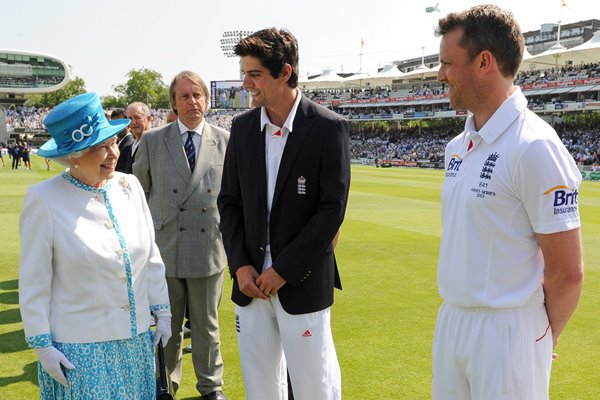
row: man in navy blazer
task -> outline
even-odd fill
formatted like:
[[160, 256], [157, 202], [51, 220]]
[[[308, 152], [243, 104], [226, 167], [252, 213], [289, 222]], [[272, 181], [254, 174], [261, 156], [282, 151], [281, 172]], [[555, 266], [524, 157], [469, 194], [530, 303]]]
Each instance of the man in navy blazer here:
[[[132, 169], [131, 167], [133, 163], [132, 159], [131, 148], [135, 141], [134, 135], [130, 132], [128, 126], [124, 130], [117, 135], [118, 140], [117, 141], [120, 154], [115, 169], [120, 172], [132, 174]], [[122, 119], [127, 118], [124, 108], [113, 109], [111, 113], [111, 120]]]
[[310, 101], [297, 89], [298, 67], [297, 41], [290, 32], [272, 28], [259, 31], [241, 40], [235, 47], [236, 54], [240, 56], [245, 88], [251, 93], [254, 109], [237, 117], [233, 122], [229, 144], [225, 158], [221, 190], [218, 199], [223, 239], [233, 283], [232, 299], [236, 305], [236, 323], [239, 349], [247, 399], [287, 399], [286, 366], [289, 372], [296, 400], [341, 399], [341, 376], [330, 327], [330, 307], [333, 302], [334, 287], [341, 288], [332, 242], [344, 218], [350, 181], [349, 138], [347, 121], [338, 115]]

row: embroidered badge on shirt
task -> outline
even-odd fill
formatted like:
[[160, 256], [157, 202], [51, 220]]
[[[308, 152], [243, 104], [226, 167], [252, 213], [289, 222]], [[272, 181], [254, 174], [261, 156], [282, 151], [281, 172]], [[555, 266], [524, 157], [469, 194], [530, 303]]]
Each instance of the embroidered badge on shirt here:
[[496, 162], [499, 157], [498, 153], [494, 152], [489, 155], [482, 168], [481, 175], [480, 173], [480, 178], [490, 180], [492, 176], [493, 170], [496, 164]]
[[301, 195], [305, 195], [306, 193], [306, 178], [305, 178], [302, 176], [297, 179], [297, 193]]
[[122, 176], [119, 180], [119, 182], [118, 182], [122, 189], [125, 195], [127, 195], [128, 199], [130, 199], [131, 188], [125, 177]]

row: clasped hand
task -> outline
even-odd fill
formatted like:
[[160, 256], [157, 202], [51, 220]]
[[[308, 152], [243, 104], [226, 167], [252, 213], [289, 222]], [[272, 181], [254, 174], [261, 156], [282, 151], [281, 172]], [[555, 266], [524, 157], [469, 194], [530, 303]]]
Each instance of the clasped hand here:
[[241, 292], [250, 297], [254, 298], [258, 298], [266, 300], [272, 295], [276, 294], [277, 292], [286, 282], [273, 268], [268, 268], [259, 275], [255, 268], [250, 265], [246, 265], [236, 269], [236, 277]]

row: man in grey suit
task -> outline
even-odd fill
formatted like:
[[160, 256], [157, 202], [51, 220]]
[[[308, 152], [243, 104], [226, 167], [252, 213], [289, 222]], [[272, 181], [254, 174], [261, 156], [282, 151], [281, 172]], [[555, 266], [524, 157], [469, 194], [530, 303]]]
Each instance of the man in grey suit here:
[[196, 387], [204, 400], [227, 400], [222, 391], [223, 364], [220, 349], [220, 339], [218, 321], [218, 307], [221, 297], [226, 259], [219, 227], [220, 220], [216, 200], [220, 189], [224, 157], [229, 137], [227, 131], [207, 123], [203, 118], [209, 99], [209, 90], [199, 75], [189, 71], [180, 72], [173, 80], [169, 91], [172, 107], [177, 116], [176, 121], [163, 127], [144, 133], [136, 153], [133, 170], [145, 191], [154, 222], [157, 243], [166, 266], [166, 272], [172, 315], [172, 337], [165, 349], [165, 358], [175, 390], [180, 386], [182, 371], [183, 320], [186, 306], [189, 310], [191, 324], [192, 358], [197, 379]]

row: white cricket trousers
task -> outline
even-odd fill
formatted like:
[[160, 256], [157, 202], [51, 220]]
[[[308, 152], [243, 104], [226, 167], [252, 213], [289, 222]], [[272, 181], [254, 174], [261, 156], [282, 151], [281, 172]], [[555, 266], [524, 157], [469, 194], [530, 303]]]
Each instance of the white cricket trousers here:
[[296, 315], [289, 314], [283, 310], [277, 295], [273, 295], [269, 300], [253, 299], [251, 303], [244, 307], [236, 306], [236, 325], [240, 358], [247, 400], [288, 400], [286, 367], [289, 372], [295, 400], [341, 400], [341, 374], [332, 336], [330, 321], [330, 308], [313, 313]]
[[551, 368], [551, 360], [553, 347], [552, 334], [544, 305], [505, 309], [494, 309], [485, 307], [469, 308], [457, 307], [445, 303], [440, 307], [435, 331], [433, 347], [433, 375], [432, 400], [547, 400]]

